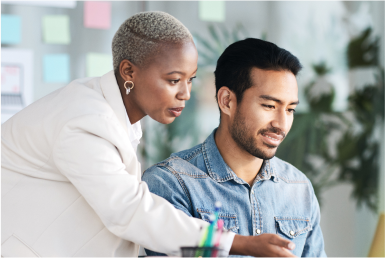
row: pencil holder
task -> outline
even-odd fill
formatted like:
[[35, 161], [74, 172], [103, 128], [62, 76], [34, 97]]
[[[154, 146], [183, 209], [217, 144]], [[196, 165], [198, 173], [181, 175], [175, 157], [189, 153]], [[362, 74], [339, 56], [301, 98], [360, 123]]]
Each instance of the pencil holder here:
[[225, 252], [221, 249], [217, 247], [181, 247], [181, 251], [182, 257], [225, 257], [227, 256]]

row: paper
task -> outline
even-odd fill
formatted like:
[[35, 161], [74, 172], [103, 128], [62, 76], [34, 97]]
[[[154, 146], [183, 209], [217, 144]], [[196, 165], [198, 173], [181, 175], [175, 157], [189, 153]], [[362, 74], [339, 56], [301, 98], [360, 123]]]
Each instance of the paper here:
[[383, 211], [380, 215], [376, 231], [374, 235], [368, 257], [384, 257], [385, 255], [385, 249], [384, 245], [385, 237], [385, 214]]
[[208, 21], [221, 22], [225, 21], [225, 2], [223, 1], [199, 1], [199, 18], [203, 21]]
[[45, 43], [54, 44], [69, 44], [70, 42], [69, 16], [64, 15], [47, 15], [43, 17], [43, 35], [44, 41]]
[[26, 106], [32, 103], [33, 99], [33, 52], [30, 50], [7, 48], [3, 48], [1, 55], [1, 123], [3, 123]]
[[87, 56], [86, 60], [87, 66], [87, 77], [96, 77], [101, 76], [105, 74], [113, 69], [112, 62], [112, 57], [111, 55], [96, 53], [88, 53]]
[[15, 15], [1, 14], [1, 44], [19, 44], [21, 40], [21, 19], [20, 17]]
[[44, 77], [44, 81], [48, 83], [66, 83], [70, 81], [70, 59], [68, 55], [66, 54], [48, 54], [50, 55], [45, 55], [43, 61]]
[[111, 3], [109, 2], [101, 2], [103, 1], [97, 2], [88, 1], [84, 2], [84, 26], [87, 28], [105, 29], [109, 29], [111, 25]]
[[32, 5], [49, 6], [58, 7], [71, 8], [75, 8], [76, 6], [76, 0], [0, 0], [0, 4], [13, 4]]

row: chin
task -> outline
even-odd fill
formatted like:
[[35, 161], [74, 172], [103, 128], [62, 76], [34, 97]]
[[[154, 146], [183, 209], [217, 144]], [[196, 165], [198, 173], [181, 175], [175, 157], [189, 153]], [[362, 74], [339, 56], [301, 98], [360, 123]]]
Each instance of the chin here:
[[271, 153], [265, 153], [264, 158], [266, 160], [272, 159], [275, 155], [277, 153], [275, 152]]
[[168, 124], [172, 123], [175, 119], [175, 117], [163, 117], [158, 119], [152, 118], [155, 120], [160, 123], [164, 124]]

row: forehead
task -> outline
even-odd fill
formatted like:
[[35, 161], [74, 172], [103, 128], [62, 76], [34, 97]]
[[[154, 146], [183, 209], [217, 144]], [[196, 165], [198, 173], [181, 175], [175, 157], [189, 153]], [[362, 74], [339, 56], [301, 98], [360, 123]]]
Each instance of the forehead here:
[[281, 100], [284, 102], [292, 102], [298, 100], [298, 90], [297, 81], [295, 75], [289, 71], [276, 71], [264, 70], [256, 68], [252, 68], [250, 72], [250, 76], [252, 83], [252, 87], [248, 89], [252, 92], [252, 95], [258, 97], [261, 95], [269, 95]]
[[157, 46], [155, 51], [151, 54], [147, 60], [148, 67], [156, 68], [158, 70], [162, 70], [167, 71], [171, 69], [185, 69], [193, 65], [197, 66], [197, 62], [198, 54], [196, 48], [193, 42], [180, 42], [178, 43], [162, 43]]

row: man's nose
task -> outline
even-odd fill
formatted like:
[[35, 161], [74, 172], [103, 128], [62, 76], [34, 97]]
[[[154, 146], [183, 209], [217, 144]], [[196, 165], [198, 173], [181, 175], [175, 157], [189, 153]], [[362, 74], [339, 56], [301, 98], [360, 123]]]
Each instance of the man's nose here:
[[283, 132], [286, 132], [287, 125], [288, 121], [288, 117], [285, 110], [277, 110], [277, 111], [274, 118], [271, 123], [271, 126], [275, 128], [279, 129]]
[[180, 100], [184, 100], [186, 101], [190, 99], [191, 86], [192, 85], [186, 82], [185, 83], [181, 83], [180, 86], [177, 96], [178, 99]]

